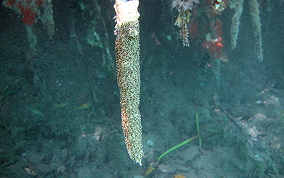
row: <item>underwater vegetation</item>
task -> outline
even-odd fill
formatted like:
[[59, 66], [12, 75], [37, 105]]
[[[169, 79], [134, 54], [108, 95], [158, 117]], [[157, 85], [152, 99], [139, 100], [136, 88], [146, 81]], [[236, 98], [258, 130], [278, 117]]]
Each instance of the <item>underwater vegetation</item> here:
[[153, 172], [158, 166], [161, 159], [162, 158], [169, 153], [186, 144], [199, 137], [200, 137], [200, 135], [196, 135], [198, 136], [195, 136], [187, 140], [186, 140], [183, 142], [169, 149], [159, 156], [156, 162], [151, 163], [147, 169], [144, 175], [146, 176]]

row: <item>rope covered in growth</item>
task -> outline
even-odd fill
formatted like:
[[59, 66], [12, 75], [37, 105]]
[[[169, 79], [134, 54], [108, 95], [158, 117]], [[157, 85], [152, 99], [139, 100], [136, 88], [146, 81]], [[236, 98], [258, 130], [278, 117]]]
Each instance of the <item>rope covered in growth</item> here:
[[138, 0], [129, 1], [117, 0], [114, 6], [116, 13], [116, 21], [117, 23], [115, 33], [117, 37], [115, 44], [116, 53], [116, 57], [117, 79], [120, 92], [120, 100], [121, 110], [122, 126], [124, 134], [126, 146], [129, 154], [130, 158], [141, 165], [142, 158], [144, 154], [143, 152], [142, 133], [141, 118], [139, 109], [140, 97], [140, 66], [139, 62], [140, 56], [139, 31], [139, 14], [137, 10], [139, 4]]

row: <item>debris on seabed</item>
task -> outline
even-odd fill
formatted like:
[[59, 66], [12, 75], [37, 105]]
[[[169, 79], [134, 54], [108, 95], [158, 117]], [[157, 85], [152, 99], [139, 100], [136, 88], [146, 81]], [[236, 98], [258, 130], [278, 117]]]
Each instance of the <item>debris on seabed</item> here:
[[25, 172], [30, 175], [34, 175], [32, 176], [38, 175], [30, 168], [26, 167], [25, 169], [24, 167]]

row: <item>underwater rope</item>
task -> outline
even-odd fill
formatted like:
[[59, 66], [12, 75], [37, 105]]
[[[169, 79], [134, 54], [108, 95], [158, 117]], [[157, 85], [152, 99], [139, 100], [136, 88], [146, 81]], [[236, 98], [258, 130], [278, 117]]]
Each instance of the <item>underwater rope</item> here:
[[116, 54], [116, 59], [117, 79], [120, 92], [120, 100], [121, 110], [122, 126], [125, 138], [125, 142], [130, 158], [141, 165], [142, 158], [144, 155], [143, 151], [142, 134], [141, 118], [139, 109], [140, 97], [140, 66], [139, 61], [140, 55], [139, 32], [139, 20], [138, 22], [139, 15], [138, 10], [139, 0], [126, 1], [128, 0], [117, 0], [114, 6], [116, 13], [116, 20], [117, 24], [115, 28], [115, 33], [117, 37], [115, 44]]

